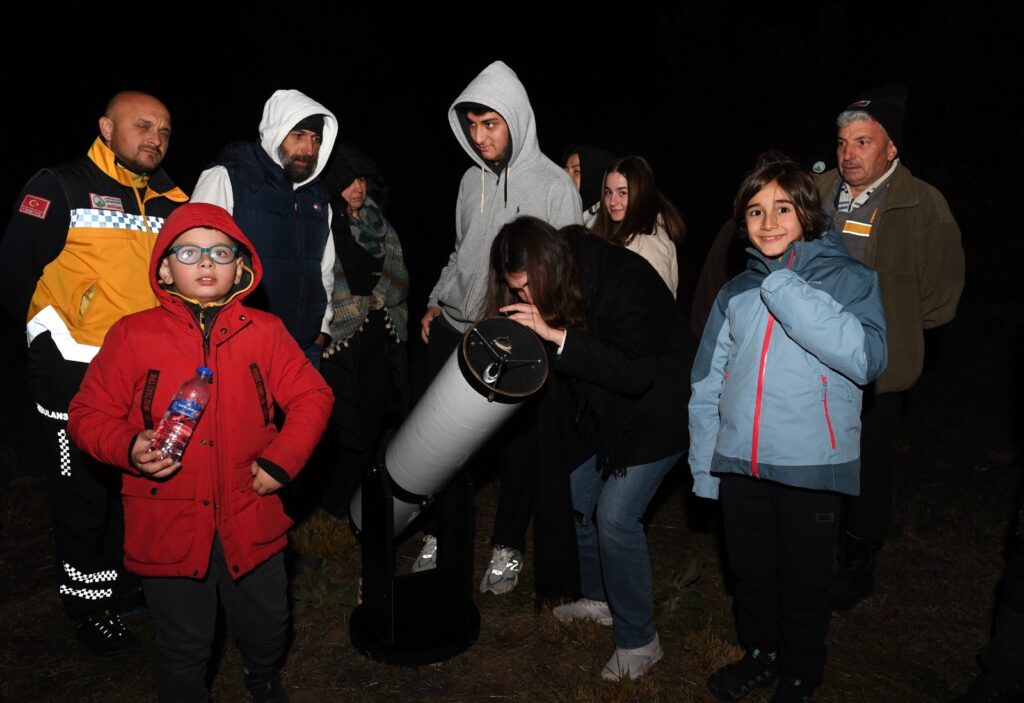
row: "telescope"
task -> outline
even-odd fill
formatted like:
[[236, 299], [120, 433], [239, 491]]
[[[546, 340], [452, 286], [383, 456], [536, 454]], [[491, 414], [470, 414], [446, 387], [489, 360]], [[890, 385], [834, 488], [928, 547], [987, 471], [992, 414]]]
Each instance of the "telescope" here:
[[[349, 635], [356, 649], [382, 662], [414, 666], [445, 660], [471, 646], [479, 634], [479, 612], [473, 602], [473, 520], [471, 484], [460, 468], [546, 381], [549, 363], [542, 342], [530, 329], [504, 317], [488, 318], [471, 327], [387, 447], [384, 464], [370, 467], [350, 506], [350, 515], [362, 543], [363, 601], [352, 614]], [[406, 532], [432, 496], [438, 504], [438, 562], [433, 570], [395, 575], [395, 538]]]

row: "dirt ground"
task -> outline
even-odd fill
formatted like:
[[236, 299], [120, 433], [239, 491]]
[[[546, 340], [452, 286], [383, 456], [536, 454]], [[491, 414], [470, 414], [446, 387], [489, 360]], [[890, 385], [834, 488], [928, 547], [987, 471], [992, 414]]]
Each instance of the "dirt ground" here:
[[[899, 442], [893, 535], [880, 556], [876, 594], [851, 613], [832, 620], [827, 675], [816, 701], [943, 701], [966, 686], [974, 672], [974, 654], [987, 638], [994, 596], [1022, 487], [1021, 457], [1013, 434], [1021, 419], [1008, 400], [1020, 393], [1018, 341], [1004, 331], [1013, 300], [995, 304], [968, 296], [925, 377], [914, 392], [909, 433]], [[721, 558], [717, 506], [690, 497], [686, 468], [681, 465], [661, 491], [652, 511], [648, 533], [654, 570], [658, 629], [667, 656], [640, 683], [600, 683], [598, 673], [613, 648], [610, 631], [595, 624], [564, 626], [546, 610], [534, 612], [530, 563], [518, 590], [505, 597], [475, 595], [483, 619], [479, 639], [467, 652], [436, 665], [408, 668], [382, 664], [363, 657], [349, 644], [347, 619], [355, 603], [360, 550], [345, 525], [318, 514], [293, 535], [303, 550], [326, 557], [321, 567], [293, 579], [294, 638], [284, 676], [295, 702], [350, 701], [711, 701], [704, 684], [711, 671], [739, 654]], [[101, 662], [80, 648], [59, 606], [46, 487], [20, 366], [16, 360], [4, 365], [1, 382], [9, 389], [0, 416], [0, 701], [152, 701], [153, 626], [147, 615], [131, 622], [147, 646], [139, 653]], [[217, 701], [246, 700], [237, 649], [226, 635], [212, 688]], [[490, 551], [486, 538], [495, 508], [497, 486], [481, 485], [477, 495], [477, 579]], [[409, 541], [398, 560], [406, 569], [419, 545]], [[767, 701], [771, 691], [751, 694], [750, 701]], [[13, 333], [2, 341], [9, 350], [18, 341]]]

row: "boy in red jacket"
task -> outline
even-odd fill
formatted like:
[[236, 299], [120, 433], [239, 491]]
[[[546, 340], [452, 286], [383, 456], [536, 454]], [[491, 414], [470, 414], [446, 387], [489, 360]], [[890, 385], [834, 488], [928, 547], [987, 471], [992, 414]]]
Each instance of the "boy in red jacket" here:
[[[262, 269], [259, 257], [227, 211], [211, 204], [185, 204], [169, 216], [156, 241], [149, 276], [161, 306], [122, 318], [109, 332], [69, 409], [69, 433], [81, 447], [100, 460], [124, 468], [122, 491], [125, 511], [125, 567], [143, 577], [144, 592], [157, 625], [157, 688], [160, 701], [207, 700], [206, 667], [210, 657], [219, 596], [246, 665], [246, 684], [256, 700], [288, 700], [277, 673], [285, 650], [289, 621], [283, 553], [290, 523], [275, 492], [300, 472], [324, 429], [333, 403], [332, 393], [275, 315], [244, 307], [241, 301], [259, 285]], [[180, 462], [161, 458], [148, 444], [176, 388], [201, 364], [213, 370], [212, 394]], [[287, 415], [280, 431], [274, 422], [275, 402]]]

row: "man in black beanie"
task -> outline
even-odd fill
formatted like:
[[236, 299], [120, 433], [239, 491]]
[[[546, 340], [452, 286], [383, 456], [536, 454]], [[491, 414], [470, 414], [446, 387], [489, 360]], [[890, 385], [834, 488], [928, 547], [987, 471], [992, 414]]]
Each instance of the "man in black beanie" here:
[[852, 256], [878, 272], [888, 326], [889, 357], [886, 372], [865, 391], [862, 418], [861, 495], [847, 499], [838, 571], [831, 592], [833, 609], [848, 610], [873, 592], [875, 556], [886, 536], [891, 514], [893, 467], [892, 447], [902, 425], [906, 394], [922, 373], [925, 350], [924, 330], [941, 326], [954, 318], [964, 283], [965, 264], [960, 231], [942, 194], [932, 186], [914, 177], [898, 158], [903, 145], [903, 125], [908, 93], [905, 86], [895, 85], [866, 92], [838, 116], [837, 167], [817, 180], [822, 202]]

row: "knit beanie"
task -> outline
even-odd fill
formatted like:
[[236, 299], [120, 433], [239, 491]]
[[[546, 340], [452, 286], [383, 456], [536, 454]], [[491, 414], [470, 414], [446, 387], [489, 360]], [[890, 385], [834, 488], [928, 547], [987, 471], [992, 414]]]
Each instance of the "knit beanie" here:
[[867, 113], [874, 119], [879, 122], [895, 145], [898, 153], [902, 149], [903, 137], [903, 126], [906, 109], [906, 104], [909, 97], [909, 90], [904, 84], [895, 84], [868, 91], [860, 95], [857, 99], [843, 111], [862, 111]]

